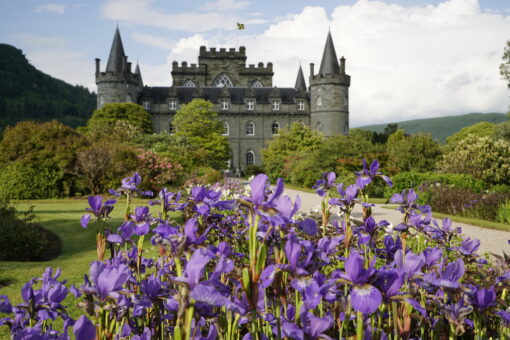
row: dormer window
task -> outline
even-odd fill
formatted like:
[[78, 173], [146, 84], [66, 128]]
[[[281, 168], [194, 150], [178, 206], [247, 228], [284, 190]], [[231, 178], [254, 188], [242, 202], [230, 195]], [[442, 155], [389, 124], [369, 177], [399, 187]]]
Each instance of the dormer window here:
[[143, 103], [143, 108], [146, 110], [150, 110], [151, 108], [151, 102], [148, 100], [144, 100]]
[[303, 101], [299, 101], [301, 102], [298, 102], [298, 110], [300, 111], [304, 111], [305, 109], [305, 103]]
[[251, 111], [254, 110], [254, 101], [247, 101], [246, 105], [246, 109]]
[[222, 101], [221, 104], [221, 110], [227, 110], [229, 109], [229, 105], [228, 101]]
[[280, 102], [278, 101], [273, 101], [272, 104], [272, 108], [274, 111], [278, 111], [280, 108]]
[[176, 110], [177, 108], [177, 102], [174, 100], [173, 100], [169, 102], [169, 109], [172, 110]]

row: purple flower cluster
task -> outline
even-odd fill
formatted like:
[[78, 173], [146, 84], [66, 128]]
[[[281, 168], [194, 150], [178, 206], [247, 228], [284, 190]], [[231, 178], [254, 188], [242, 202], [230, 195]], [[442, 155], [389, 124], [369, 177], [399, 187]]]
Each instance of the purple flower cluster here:
[[[417, 194], [410, 189], [392, 198], [402, 213], [402, 222], [391, 229], [386, 221], [375, 221], [368, 203], [363, 202], [363, 193], [377, 175], [391, 185], [391, 181], [379, 172], [379, 164], [375, 160], [368, 169], [365, 161], [354, 185], [337, 184], [335, 174], [327, 173], [317, 183], [316, 190], [323, 199], [323, 217], [296, 215], [300, 207], [299, 197], [293, 202], [285, 193], [282, 179], [271, 188], [266, 175], [260, 174], [251, 181], [251, 193], [233, 200], [223, 200], [221, 187], [193, 187], [188, 195], [161, 190], [158, 200], [150, 201], [149, 206], [127, 207], [128, 214], [116, 233], [107, 231], [105, 239], [112, 252], [107, 260], [93, 261], [81, 287], [68, 286], [49, 267], [41, 278], [34, 278], [22, 287], [23, 303], [13, 307], [7, 297], [0, 295], [0, 325], [9, 326], [13, 339], [71, 339], [71, 332], [77, 340], [108, 339], [342, 339], [427, 338], [434, 339], [453, 338], [462, 334], [467, 338], [509, 337], [510, 313], [509, 305], [510, 271], [509, 263], [503, 259], [481, 257], [477, 252], [481, 242], [466, 238], [446, 219], [439, 223], [433, 219], [429, 207], [417, 205]], [[117, 203], [97, 196], [89, 198], [89, 215], [103, 222]], [[84, 314], [75, 321], [67, 314], [65, 300], [70, 292], [74, 295]], [[137, 174], [122, 181], [122, 189], [132, 196], [141, 180]], [[154, 257], [146, 257], [142, 247], [145, 234], [158, 251]], [[330, 221], [329, 208], [337, 205], [344, 214], [340, 221]], [[353, 208], [364, 203], [364, 214], [360, 221], [351, 217]], [[86, 217], [81, 220], [84, 228], [88, 221]], [[56, 328], [58, 318], [63, 326]]]

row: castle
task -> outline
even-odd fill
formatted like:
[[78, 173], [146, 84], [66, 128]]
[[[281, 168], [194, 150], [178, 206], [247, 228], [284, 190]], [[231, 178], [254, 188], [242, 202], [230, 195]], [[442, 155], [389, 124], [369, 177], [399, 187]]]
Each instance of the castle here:
[[132, 65], [125, 54], [119, 30], [116, 29], [105, 72], [100, 72], [100, 59], [96, 59], [96, 67], [95, 74], [97, 87], [98, 109], [106, 103], [134, 102], [142, 105], [152, 116], [154, 131], [158, 133], [167, 132], [172, 134], [175, 130], [172, 124], [172, 118], [181, 105], [188, 103], [197, 97], [211, 101], [224, 127], [223, 133], [228, 139], [233, 152], [229, 166], [232, 171], [243, 171], [248, 165], [261, 165], [261, 151], [274, 136], [279, 134], [280, 129], [298, 121], [322, 133], [327, 137], [340, 134], [347, 134], [349, 127], [348, 92], [351, 77], [345, 73], [345, 58], [337, 58], [330, 31], [327, 37], [319, 72], [315, 74], [313, 62], [310, 66], [309, 87], [307, 88], [303, 72], [300, 66], [294, 87], [273, 87], [273, 63], [246, 66], [246, 49], [242, 46], [238, 49], [212, 48], [200, 47], [198, 59], [198, 64], [192, 64], [173, 62], [171, 72], [173, 83], [170, 87], [152, 87], [144, 86], [139, 65], [132, 73]]

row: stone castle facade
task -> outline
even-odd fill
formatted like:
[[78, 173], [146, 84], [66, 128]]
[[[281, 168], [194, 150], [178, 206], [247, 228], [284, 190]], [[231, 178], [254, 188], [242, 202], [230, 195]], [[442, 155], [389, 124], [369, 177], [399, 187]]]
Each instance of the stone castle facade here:
[[134, 102], [142, 105], [152, 116], [154, 131], [158, 133], [173, 133], [175, 129], [172, 124], [173, 117], [180, 106], [198, 98], [209, 100], [214, 104], [214, 108], [224, 125], [224, 134], [229, 140], [232, 152], [229, 168], [234, 171], [244, 170], [248, 165], [258, 165], [262, 164], [261, 151], [281, 129], [295, 122], [299, 122], [321, 132], [327, 137], [340, 134], [347, 134], [349, 129], [349, 116], [348, 93], [351, 77], [345, 73], [345, 58], [337, 59], [336, 53], [330, 32], [328, 33], [319, 72], [315, 74], [314, 63], [310, 64], [309, 88], [307, 86], [300, 66], [294, 87], [273, 87], [273, 63], [246, 66], [246, 49], [242, 46], [238, 49], [212, 48], [200, 47], [198, 59], [198, 64], [192, 64], [173, 62], [171, 74], [173, 81], [172, 86], [162, 87], [152, 87], [144, 86], [139, 66], [132, 72], [132, 65], [125, 54], [120, 34], [117, 27], [111, 48], [105, 72], [100, 71], [100, 60], [96, 59], [96, 75], [98, 109], [106, 103]]

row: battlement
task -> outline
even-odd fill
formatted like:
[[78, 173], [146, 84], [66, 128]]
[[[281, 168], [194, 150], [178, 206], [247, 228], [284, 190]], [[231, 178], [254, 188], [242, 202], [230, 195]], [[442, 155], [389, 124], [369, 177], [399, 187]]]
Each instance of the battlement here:
[[273, 73], [273, 64], [270, 62], [267, 63], [267, 66], [264, 66], [264, 63], [261, 62], [260, 61], [256, 67], [255, 64], [250, 64], [242, 70], [240, 72], [241, 75], [272, 75]]
[[139, 76], [133, 73], [123, 73], [119, 74], [114, 72], [107, 71], [109, 72], [102, 72], [96, 73], [96, 84], [109, 82], [128, 83], [135, 85], [138, 85], [139, 81]]
[[340, 85], [350, 86], [350, 76], [346, 74], [338, 74], [334, 75], [326, 74], [327, 75], [319, 74], [315, 74], [317, 75], [310, 76], [310, 86], [329, 84], [333, 84]]
[[185, 61], [182, 62], [180, 67], [177, 61], [172, 62], [172, 73], [175, 74], [179, 74], [183, 73], [190, 74], [190, 73], [195, 74], [205, 74], [206, 72], [206, 66], [204, 65], [198, 65], [194, 63], [191, 63], [188, 67], [188, 63]]
[[207, 50], [206, 46], [201, 46], [199, 53], [199, 60], [202, 59], [239, 59], [246, 60], [246, 48], [243, 46], [239, 47], [238, 51], [234, 48], [229, 48], [228, 50], [225, 48], [219, 48], [219, 49], [212, 47], [208, 50]]

